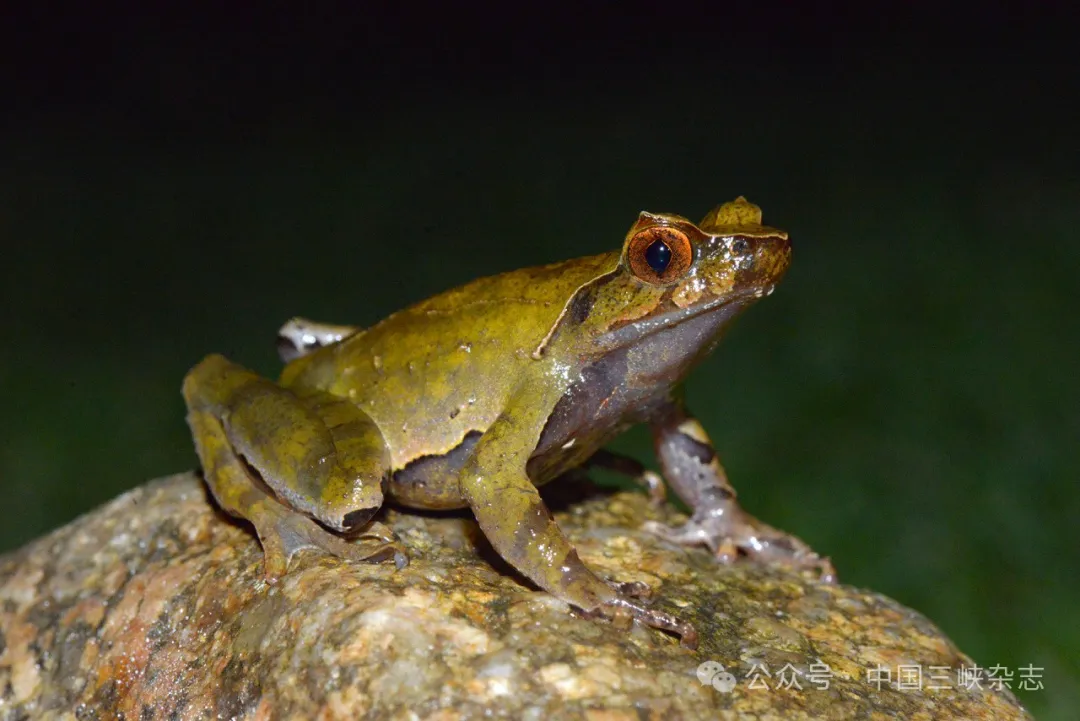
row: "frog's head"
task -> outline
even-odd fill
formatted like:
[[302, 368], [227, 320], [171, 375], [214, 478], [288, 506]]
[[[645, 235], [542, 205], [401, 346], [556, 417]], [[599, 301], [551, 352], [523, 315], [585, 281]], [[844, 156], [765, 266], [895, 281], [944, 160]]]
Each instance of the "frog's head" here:
[[710, 350], [728, 322], [756, 300], [771, 293], [789, 265], [791, 249], [787, 233], [762, 224], [761, 209], [741, 197], [712, 209], [698, 225], [678, 215], [642, 213], [627, 234], [617, 267], [579, 290], [568, 309], [580, 322], [578, 338], [587, 339], [591, 351], [605, 353], [633, 346], [648, 352], [658, 365], [675, 371]]
[[786, 232], [762, 225], [762, 215], [759, 207], [740, 197], [734, 201], [716, 206], [697, 226], [681, 216], [643, 212], [627, 234], [623, 247], [621, 264], [624, 270], [640, 284], [646, 296], [658, 299], [657, 310], [664, 312], [705, 310], [711, 307], [768, 295], [787, 269], [790, 259], [790, 244]]

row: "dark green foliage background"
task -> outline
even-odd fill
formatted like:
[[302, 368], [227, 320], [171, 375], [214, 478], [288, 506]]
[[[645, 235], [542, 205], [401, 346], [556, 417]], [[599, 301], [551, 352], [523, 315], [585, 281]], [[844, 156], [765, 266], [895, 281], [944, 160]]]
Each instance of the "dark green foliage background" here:
[[[1080, 659], [1077, 441], [1080, 437], [1076, 273], [1080, 267], [1077, 114], [1060, 101], [1077, 87], [1075, 68], [1015, 58], [931, 62], [916, 52], [863, 52], [848, 62], [663, 53], [653, 63], [622, 56], [523, 74], [474, 58], [461, 69], [438, 67], [439, 52], [349, 66], [372, 73], [351, 75], [319, 55], [293, 74], [295, 56], [267, 67], [249, 58], [187, 55], [180, 45], [152, 52], [149, 41], [139, 54], [92, 76], [116, 81], [53, 101], [47, 85], [27, 83], [29, 103], [7, 113], [0, 145], [0, 221], [5, 339], [0, 356], [0, 502], [7, 510], [0, 546], [11, 549], [149, 478], [195, 466], [178, 390], [183, 373], [206, 352], [218, 351], [270, 375], [278, 370], [272, 339], [281, 322], [293, 315], [368, 325], [403, 305], [480, 275], [611, 249], [641, 208], [699, 217], [715, 204], [745, 193], [794, 238], [794, 266], [777, 293], [749, 313], [689, 383], [688, 399], [715, 439], [745, 506], [833, 556], [843, 581], [881, 591], [926, 613], [982, 665], [1044, 666], [1044, 690], [1020, 695], [1041, 718], [1068, 718], [1080, 700]], [[633, 432], [619, 447], [652, 462], [646, 434]]]

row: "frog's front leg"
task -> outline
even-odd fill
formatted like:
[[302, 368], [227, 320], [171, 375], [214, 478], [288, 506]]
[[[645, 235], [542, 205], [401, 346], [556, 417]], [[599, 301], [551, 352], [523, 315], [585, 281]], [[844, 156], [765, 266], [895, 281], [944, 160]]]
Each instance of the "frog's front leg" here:
[[665, 478], [676, 493], [693, 511], [691, 519], [677, 529], [649, 521], [644, 528], [670, 541], [683, 544], [708, 546], [723, 563], [733, 562], [739, 551], [764, 562], [798, 569], [812, 569], [818, 571], [822, 580], [835, 581], [835, 572], [829, 559], [821, 557], [800, 539], [763, 523], [743, 510], [737, 502], [735, 490], [729, 482], [711, 441], [698, 421], [689, 415], [681, 400], [673, 400], [658, 412], [651, 424], [656, 452]]
[[381, 483], [389, 468], [389, 456], [380, 432], [373, 422], [352, 404], [320, 392], [300, 396], [217, 355], [210, 355], [189, 372], [184, 381], [183, 394], [189, 410], [188, 419], [207, 483], [223, 510], [253, 523], [264, 548], [266, 577], [272, 580], [283, 574], [293, 553], [310, 546], [349, 560], [378, 561], [393, 559], [399, 567], [408, 560], [390, 532], [376, 523], [351, 543], [321, 527], [315, 520], [344, 533], [363, 527], [382, 503]]
[[650, 608], [618, 591], [595, 575], [580, 559], [576, 550], [561, 531], [526, 473], [527, 452], [535, 446], [535, 439], [527, 432], [523, 433], [511, 412], [500, 417], [478, 442], [471, 459], [461, 471], [460, 488], [487, 539], [502, 557], [541, 588], [589, 614], [614, 620], [632, 618], [653, 627], [679, 634], [683, 646], [695, 649], [698, 635], [691, 625], [667, 613]]

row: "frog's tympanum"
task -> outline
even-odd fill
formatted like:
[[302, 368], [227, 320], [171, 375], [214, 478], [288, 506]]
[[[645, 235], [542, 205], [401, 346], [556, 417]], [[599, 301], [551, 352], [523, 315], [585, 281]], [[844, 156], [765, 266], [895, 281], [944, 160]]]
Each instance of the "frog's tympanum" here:
[[547, 509], [536, 488], [575, 468], [599, 464], [639, 476], [661, 500], [663, 482], [636, 462], [601, 450], [605, 443], [634, 423], [649, 423], [663, 477], [694, 512], [678, 529], [651, 523], [647, 529], [675, 543], [708, 546], [723, 563], [740, 555], [832, 577], [831, 565], [800, 541], [754, 519], [740, 508], [707, 434], [685, 408], [679, 388], [688, 371], [713, 348], [730, 322], [756, 300], [771, 293], [789, 265], [790, 246], [787, 233], [762, 225], [760, 209], [742, 198], [715, 208], [697, 225], [678, 215], [640, 213], [619, 250], [480, 279], [402, 310], [367, 329], [291, 320], [281, 331], [287, 365], [275, 384], [218, 355], [208, 356], [187, 374], [183, 386], [190, 424], [207, 483], [223, 509], [252, 523], [263, 546], [267, 579], [280, 578], [296, 550], [313, 547], [348, 560], [407, 562], [391, 531], [371, 519], [386, 498], [417, 509], [470, 508], [491, 545], [510, 564], [544, 590], [591, 615], [614, 619], [632, 618], [679, 635], [685, 647], [697, 645], [693, 626], [636, 598], [632, 585], [605, 582], [584, 564]]

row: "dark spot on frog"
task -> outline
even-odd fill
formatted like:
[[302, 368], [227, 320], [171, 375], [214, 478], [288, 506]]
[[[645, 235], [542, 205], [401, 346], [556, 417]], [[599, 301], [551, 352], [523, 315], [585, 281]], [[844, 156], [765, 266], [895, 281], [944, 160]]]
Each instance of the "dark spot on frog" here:
[[283, 363], [287, 363], [306, 354], [314, 344], [298, 344], [283, 335], [279, 335], [276, 340], [276, 347], [279, 357]]
[[460, 413], [461, 408], [456, 408], [452, 410], [451, 410], [449, 414], [449, 419], [452, 420], [456, 418]]
[[677, 436], [678, 452], [682, 455], [692, 458], [701, 464], [706, 465], [712, 462], [716, 456], [715, 450], [709, 445], [701, 442], [684, 433], [679, 433]]
[[[734, 498], [734, 492], [728, 488], [716, 486], [710, 486], [702, 490], [701, 494], [703, 504], [709, 507], [724, 501], [728, 501]], [[713, 501], [713, 504], [709, 504], [708, 501]]]
[[743, 237], [737, 237], [733, 239], [731, 247], [733, 252], [737, 254], [742, 255], [748, 252], [750, 248], [749, 241]]
[[781, 536], [770, 540], [771, 545], [782, 549], [791, 554], [795, 550], [790, 538], [785, 536]]
[[539, 482], [550, 480], [550, 473], [557, 474], [569, 469], [560, 461], [569, 454], [589, 451], [581, 441], [568, 449], [563, 447], [570, 439], [596, 437], [598, 447], [615, 428], [625, 407], [625, 400], [616, 394], [618, 390], [625, 387], [628, 373], [626, 351], [615, 351], [581, 370], [580, 381], [573, 384], [559, 400], [546, 422], [539, 440], [527, 467], [530, 477]]
[[599, 290], [609, 283], [614, 278], [614, 274], [609, 274], [598, 278], [576, 292], [570, 303], [567, 315], [574, 324], [581, 324], [587, 319], [593, 308], [597, 299]]
[[581, 324], [586, 320], [595, 302], [595, 296], [590, 289], [583, 289], [574, 296], [569, 309], [569, 316], [575, 324]]
[[523, 557], [530, 542], [545, 533], [553, 520], [551, 514], [543, 503], [538, 499], [533, 501], [523, 513], [514, 534], [514, 557]]
[[[390, 495], [395, 496], [397, 500], [407, 502], [411, 499], [420, 504], [419, 508], [458, 508], [464, 505], [459, 496], [445, 498], [445, 504], [435, 500], [435, 505], [424, 505], [423, 497], [431, 500], [426, 490], [428, 484], [456, 478], [460, 470], [471, 456], [472, 452], [482, 433], [476, 429], [468, 432], [459, 444], [444, 454], [423, 456], [412, 461], [391, 476], [389, 483]], [[418, 490], [423, 490], [422, 498], [415, 498], [413, 494]]]
[[155, 715], [155, 711], [154, 707], [148, 705], [144, 705], [140, 712], [140, 721], [152, 721]]
[[377, 507], [354, 510], [345, 514], [342, 520], [343, 526], [347, 529], [354, 529], [365, 523], [378, 509]]

